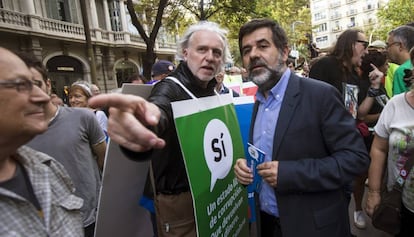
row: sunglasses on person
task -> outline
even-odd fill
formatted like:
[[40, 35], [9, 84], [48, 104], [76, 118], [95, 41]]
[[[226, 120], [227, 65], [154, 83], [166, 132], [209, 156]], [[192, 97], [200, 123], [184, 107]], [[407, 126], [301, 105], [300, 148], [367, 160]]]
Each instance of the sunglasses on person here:
[[369, 45], [369, 42], [368, 41], [360, 40], [356, 40], [356, 42], [362, 43], [365, 49], [367, 49]]

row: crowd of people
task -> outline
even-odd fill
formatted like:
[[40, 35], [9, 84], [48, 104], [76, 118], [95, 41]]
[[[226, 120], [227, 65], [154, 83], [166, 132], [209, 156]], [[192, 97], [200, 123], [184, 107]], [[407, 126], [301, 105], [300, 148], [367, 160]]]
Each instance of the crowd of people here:
[[[153, 88], [148, 98], [117, 93], [101, 93], [99, 87], [84, 81], [76, 81], [67, 88], [67, 101], [52, 93], [51, 82], [41, 61], [32, 55], [0, 48], [0, 107], [3, 111], [0, 117], [1, 136], [0, 143], [0, 206], [2, 220], [0, 236], [94, 236], [98, 200], [107, 142], [111, 139], [120, 145], [125, 155], [134, 161], [150, 160], [152, 164], [145, 195], [150, 200], [148, 209], [156, 208], [152, 216], [155, 236], [197, 236], [192, 195], [172, 112], [171, 102], [226, 93], [238, 94], [223, 83], [226, 75], [239, 75], [241, 81], [251, 81], [258, 86], [250, 127], [249, 142], [265, 153], [265, 161], [256, 168], [263, 180], [258, 195], [258, 227], [253, 236], [295, 237], [308, 236], [352, 236], [348, 210], [353, 195], [355, 203], [355, 211], [352, 216], [356, 228], [366, 229], [368, 219], [381, 201], [380, 191], [385, 172], [387, 188], [391, 189], [407, 160], [414, 157], [414, 98], [413, 80], [414, 46], [414, 27], [409, 24], [398, 27], [389, 32], [386, 42], [378, 41], [370, 43], [362, 30], [349, 29], [340, 34], [335, 44], [326, 55], [321, 55], [315, 44], [311, 44], [312, 61], [302, 63], [302, 72], [297, 73], [295, 61], [289, 58], [290, 47], [286, 33], [277, 22], [269, 19], [253, 19], [240, 28], [238, 42], [243, 67], [225, 67], [232, 64], [226, 30], [215, 23], [206, 21], [191, 25], [182, 36], [177, 49], [177, 66], [168, 60], [159, 60], [153, 65], [151, 81], [138, 74], [131, 75], [124, 83], [152, 84]], [[402, 195], [402, 227], [397, 237], [413, 236], [414, 232], [414, 170], [408, 172]], [[233, 170], [239, 183], [246, 186], [253, 181], [253, 172], [244, 158], [236, 157]], [[362, 202], [368, 182], [366, 203]], [[105, 114], [100, 108], [109, 109]]]

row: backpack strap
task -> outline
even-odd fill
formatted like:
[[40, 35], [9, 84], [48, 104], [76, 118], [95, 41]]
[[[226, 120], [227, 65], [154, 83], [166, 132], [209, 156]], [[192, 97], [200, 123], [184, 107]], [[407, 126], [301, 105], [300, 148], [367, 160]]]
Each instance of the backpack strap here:
[[164, 79], [169, 79], [173, 81], [181, 87], [191, 98], [196, 100], [199, 99], [187, 89], [178, 79], [174, 77], [169, 76]]

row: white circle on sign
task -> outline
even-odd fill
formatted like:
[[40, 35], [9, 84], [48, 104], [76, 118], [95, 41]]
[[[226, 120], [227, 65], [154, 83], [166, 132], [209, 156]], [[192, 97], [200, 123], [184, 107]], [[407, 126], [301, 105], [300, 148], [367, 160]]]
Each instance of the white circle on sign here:
[[204, 148], [204, 156], [209, 169], [211, 173], [211, 179], [210, 192], [212, 191], [217, 180], [218, 179], [224, 179], [228, 174], [231, 168], [233, 161], [233, 146], [230, 132], [225, 123], [218, 119], [212, 119], [207, 125], [204, 132], [204, 142], [203, 140]]

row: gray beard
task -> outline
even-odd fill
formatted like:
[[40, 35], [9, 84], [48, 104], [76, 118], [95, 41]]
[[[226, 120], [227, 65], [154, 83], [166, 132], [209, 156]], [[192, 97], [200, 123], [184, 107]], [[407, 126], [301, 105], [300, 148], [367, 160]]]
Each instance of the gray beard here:
[[271, 75], [271, 71], [267, 69], [262, 69], [266, 71], [263, 72], [261, 71], [257, 73], [252, 73], [249, 75], [251, 79], [256, 85], [260, 87], [261, 86], [267, 82], [269, 80], [270, 80]]
[[283, 68], [285, 63], [281, 60], [279, 60], [279, 62], [278, 66], [274, 69], [268, 68], [267, 66], [266, 68], [259, 71], [250, 73], [249, 75], [249, 79], [259, 87], [258, 90], [262, 92], [265, 91], [269, 90], [275, 86], [280, 79], [286, 69]]

